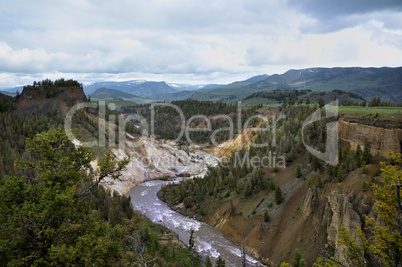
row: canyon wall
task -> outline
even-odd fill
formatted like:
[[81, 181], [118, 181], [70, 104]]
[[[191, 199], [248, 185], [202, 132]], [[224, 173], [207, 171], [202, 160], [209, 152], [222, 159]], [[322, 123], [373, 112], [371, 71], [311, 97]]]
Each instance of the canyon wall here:
[[341, 141], [344, 141], [350, 144], [352, 150], [356, 150], [357, 145], [360, 145], [363, 150], [364, 139], [367, 138], [371, 143], [371, 153], [376, 156], [379, 156], [385, 158], [389, 158], [388, 151], [390, 150], [396, 153], [401, 153], [402, 137], [402, 129], [388, 129], [343, 121], [339, 121], [339, 137]]
[[109, 189], [117, 191], [122, 194], [126, 193], [135, 186], [147, 180], [171, 178], [181, 176], [190, 176], [199, 174], [203, 171], [205, 163], [204, 158], [201, 152], [188, 151], [183, 150], [178, 147], [172, 142], [157, 141], [151, 138], [143, 136], [134, 138], [128, 134], [128, 139], [124, 150], [118, 148], [116, 149], [111, 148], [111, 150], [120, 160], [127, 156], [131, 156], [130, 161], [125, 170], [122, 172], [121, 179], [112, 181], [106, 180], [104, 185]]

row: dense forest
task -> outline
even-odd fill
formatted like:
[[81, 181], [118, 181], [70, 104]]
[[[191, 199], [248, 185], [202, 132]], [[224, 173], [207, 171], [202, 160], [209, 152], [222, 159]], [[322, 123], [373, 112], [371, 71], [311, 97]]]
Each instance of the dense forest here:
[[[239, 119], [238, 108], [237, 104], [228, 104], [220, 102], [189, 100], [173, 101], [170, 103], [179, 109], [183, 113], [184, 117], [185, 123], [190, 123], [189, 127], [196, 128], [207, 128], [207, 118], [211, 123], [211, 131], [205, 131], [190, 132], [188, 137], [196, 144], [206, 144], [211, 145], [211, 137], [214, 131], [231, 126], [231, 121], [233, 124], [234, 134], [238, 133], [237, 123]], [[154, 109], [154, 133], [157, 138], [174, 140], [179, 136], [181, 129], [184, 129], [180, 115], [174, 107], [165, 105], [162, 103], [156, 103]], [[151, 126], [151, 117], [152, 105], [142, 105], [140, 106], [126, 107], [122, 108], [122, 114], [136, 114], [141, 115]], [[250, 116], [255, 115], [256, 110], [262, 106], [260, 105], [249, 107], [241, 108], [241, 119], [243, 124]], [[220, 143], [230, 139], [229, 132], [221, 130], [216, 135], [216, 142]], [[127, 123], [126, 130], [131, 133], [141, 133], [143, 129], [137, 128], [134, 122]], [[178, 143], [185, 145], [189, 143], [184, 134]], [[198, 117], [190, 121], [189, 119], [193, 116], [201, 115], [206, 116], [202, 118]], [[218, 117], [223, 114], [226, 117]], [[150, 132], [150, 128], [146, 130]]]

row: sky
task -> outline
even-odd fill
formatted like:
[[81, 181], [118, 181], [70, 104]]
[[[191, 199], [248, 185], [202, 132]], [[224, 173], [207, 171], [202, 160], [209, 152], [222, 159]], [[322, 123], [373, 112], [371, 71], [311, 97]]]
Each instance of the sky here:
[[335, 1], [309, 0], [145, 0], [128, 0], [106, 1], [102, 0], [16, 1], [0, 0], [0, 88], [31, 84], [34, 80], [63, 78], [68, 79], [72, 78], [84, 83], [100, 81], [122, 81], [140, 79], [196, 84], [215, 83], [227, 83], [261, 74], [283, 73], [290, 69], [299, 69], [313, 67], [394, 67], [402, 65], [402, 0], [339, 0]]

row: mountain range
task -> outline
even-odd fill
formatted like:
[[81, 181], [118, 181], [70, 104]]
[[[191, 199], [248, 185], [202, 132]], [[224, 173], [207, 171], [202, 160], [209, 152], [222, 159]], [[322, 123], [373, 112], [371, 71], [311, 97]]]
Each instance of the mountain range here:
[[98, 82], [85, 86], [84, 87], [84, 92], [88, 95], [94, 93], [97, 89], [104, 88], [113, 89], [132, 94], [139, 97], [147, 97], [153, 95], [171, 93], [175, 93], [181, 91], [190, 91], [197, 90], [203, 88], [207, 84], [199, 84], [195, 85], [185, 84], [170, 83], [163, 81], [157, 81], [135, 80], [119, 82]]
[[[128, 99], [134, 97], [146, 98], [154, 100], [166, 101], [192, 99], [193, 100], [206, 100], [227, 102], [231, 102], [243, 99], [254, 93], [266, 91], [281, 90], [299, 90], [326, 91], [339, 90], [355, 93], [369, 100], [373, 97], [381, 97], [382, 100], [390, 101], [396, 103], [402, 102], [402, 67], [391, 68], [387, 67], [379, 68], [366, 68], [354, 67], [342, 68], [338, 67], [336, 68], [321, 68], [293, 69], [281, 74], [276, 74], [270, 75], [266, 74], [255, 76], [243, 81], [237, 81], [226, 85], [212, 84], [196, 84], [196, 85], [172, 83], [161, 81], [134, 80], [121, 82], [112, 81], [91, 83], [93, 84], [84, 85], [84, 91], [86, 95], [90, 95], [95, 98], [117, 98]], [[14, 87], [3, 91], [14, 94], [17, 90], [21, 92], [22, 87]], [[120, 93], [112, 90], [117, 90], [127, 95], [118, 94]]]
[[341, 90], [356, 93], [368, 100], [374, 97], [381, 97], [381, 99], [393, 102], [402, 102], [402, 67], [394, 68], [314, 68], [296, 70], [290, 70], [281, 75], [276, 74], [268, 76], [256, 76], [244, 81], [229, 84], [209, 89], [203, 89], [196, 91], [191, 94], [191, 99], [220, 101], [229, 102], [235, 100], [240, 100], [255, 92], [278, 90], [304, 90], [309, 89], [313, 91], [324, 91]]
[[373, 97], [379, 97], [383, 100], [389, 101], [397, 103], [402, 102], [402, 67], [392, 68], [367, 68], [352, 67], [348, 68], [312, 68], [296, 70], [290, 70], [282, 74], [267, 75], [266, 74], [255, 76], [243, 81], [238, 81], [224, 85], [205, 85], [199, 89], [195, 86], [186, 88], [186, 90], [179, 90], [184, 88], [184, 85], [174, 87], [165, 82], [143, 82], [127, 89], [125, 84], [119, 83], [115, 83], [104, 87], [115, 89], [133, 94], [140, 97], [145, 97], [150, 99], [166, 101], [191, 99], [194, 100], [207, 100], [227, 102], [231, 102], [243, 99], [254, 93], [266, 91], [281, 90], [300, 90], [325, 91], [340, 90], [355, 93], [369, 100]]

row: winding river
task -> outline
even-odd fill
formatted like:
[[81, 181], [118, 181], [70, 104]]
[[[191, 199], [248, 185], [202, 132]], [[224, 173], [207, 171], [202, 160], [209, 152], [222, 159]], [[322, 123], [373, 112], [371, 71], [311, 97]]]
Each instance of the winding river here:
[[[226, 266], [241, 266], [241, 252], [240, 247], [230, 241], [217, 229], [207, 224], [188, 217], [184, 216], [168, 207], [168, 205], [157, 197], [157, 192], [165, 185], [170, 182], [158, 180], [151, 180], [143, 183], [131, 189], [128, 193], [131, 197], [133, 208], [141, 213], [155, 223], [161, 224], [177, 234], [180, 240], [188, 245], [190, 234], [190, 230], [194, 228], [194, 239], [197, 252], [203, 257], [209, 256], [212, 260], [217, 259], [219, 255], [226, 261]], [[217, 165], [217, 159], [206, 152], [198, 151], [196, 153], [203, 158], [207, 165]], [[246, 256], [247, 266], [266, 266], [248, 255]], [[182, 181], [182, 178], [177, 178], [172, 181], [177, 184]], [[206, 172], [206, 166], [203, 172], [197, 176], [204, 176]]]

